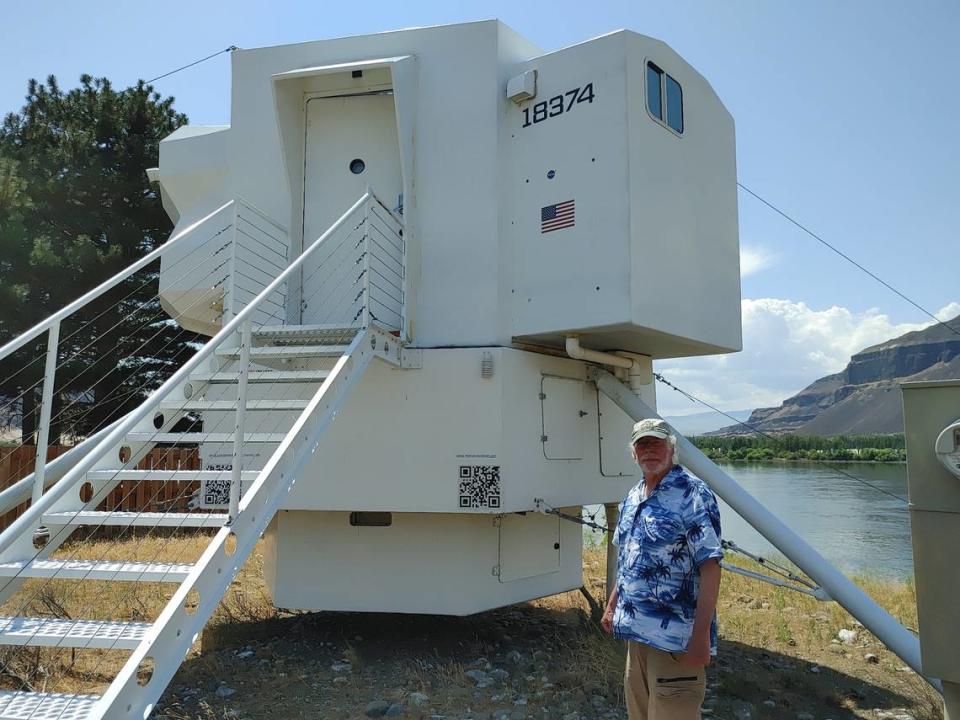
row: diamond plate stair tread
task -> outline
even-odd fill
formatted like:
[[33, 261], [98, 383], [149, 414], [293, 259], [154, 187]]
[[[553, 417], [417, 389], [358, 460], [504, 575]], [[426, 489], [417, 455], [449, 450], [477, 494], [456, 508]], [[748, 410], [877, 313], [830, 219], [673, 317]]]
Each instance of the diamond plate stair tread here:
[[[315, 382], [320, 382], [326, 379], [329, 374], [326, 370], [306, 370], [304, 371], [251, 371], [248, 375], [248, 383], [255, 383]], [[190, 377], [191, 382], [238, 384], [239, 378], [238, 372], [217, 372], [215, 373], [198, 373]]]
[[[140, 442], [147, 443], [151, 442], [168, 443], [232, 443], [234, 439], [234, 433], [170, 433], [145, 432], [132, 432], [127, 434], [126, 438], [128, 442]], [[244, 443], [280, 443], [286, 437], [286, 433], [244, 433]]]
[[85, 580], [171, 582], [176, 583], [182, 582], [193, 569], [193, 565], [129, 561], [51, 560], [31, 560], [11, 561], [0, 563], [0, 577], [49, 578]]
[[[183, 401], [165, 401], [160, 403], [160, 409], [186, 412], [221, 411], [234, 411], [237, 407], [237, 400], [214, 400], [210, 401], [198, 400], [187, 400]], [[283, 400], [261, 399], [247, 399], [246, 411], [295, 410], [302, 410], [306, 408], [307, 400]]]
[[42, 647], [87, 648], [131, 650], [136, 648], [151, 626], [147, 623], [110, 621], [76, 620], [49, 618], [21, 617], [0, 616], [0, 645]]
[[41, 693], [0, 691], [0, 720], [85, 720], [92, 717], [92, 709], [100, 697], [96, 695], [83, 695], [63, 693]]
[[265, 340], [277, 343], [304, 341], [308, 340], [312, 342], [324, 344], [348, 342], [354, 338], [360, 329], [353, 327], [347, 327], [332, 325], [276, 325], [274, 326], [264, 326], [252, 332], [253, 336], [259, 340]]
[[171, 527], [222, 527], [228, 516], [224, 513], [174, 513], [115, 511], [81, 511], [79, 512], [63, 512], [47, 513], [42, 516], [42, 524], [56, 526], [73, 525]]
[[[344, 354], [349, 346], [342, 344], [305, 345], [266, 346], [252, 347], [250, 351], [250, 360], [277, 359], [291, 359], [317, 357], [336, 357]], [[239, 348], [229, 348], [218, 350], [216, 354], [221, 357], [231, 357], [238, 358], [241, 352]]]
[[[109, 470], [89, 471], [86, 476], [87, 480], [94, 482], [115, 481], [119, 482], [130, 481], [197, 482], [197, 481], [223, 479], [228, 481], [231, 477], [231, 471], [173, 470], [153, 469], [155, 470]], [[256, 470], [242, 471], [241, 477], [246, 480], [255, 479], [260, 472]]]

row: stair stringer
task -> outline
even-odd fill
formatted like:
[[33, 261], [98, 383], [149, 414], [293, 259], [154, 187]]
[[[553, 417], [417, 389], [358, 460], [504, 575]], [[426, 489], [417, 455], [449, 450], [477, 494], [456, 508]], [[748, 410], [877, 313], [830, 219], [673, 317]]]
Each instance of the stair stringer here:
[[[148, 716], [259, 539], [286, 495], [297, 481], [298, 476], [316, 449], [323, 433], [336, 417], [350, 393], [375, 355], [391, 363], [390, 346], [396, 347], [396, 339], [377, 327], [370, 327], [357, 335], [308, 404], [241, 501], [236, 519], [217, 532], [187, 578], [180, 586], [91, 713], [92, 718], [134, 718], [142, 720]], [[138, 670], [147, 659], [153, 660], [152, 676], [142, 685], [138, 681]], [[193, 592], [199, 593], [194, 612], [188, 615], [185, 605]], [[233, 555], [227, 555], [227, 542], [233, 534], [236, 544]]]

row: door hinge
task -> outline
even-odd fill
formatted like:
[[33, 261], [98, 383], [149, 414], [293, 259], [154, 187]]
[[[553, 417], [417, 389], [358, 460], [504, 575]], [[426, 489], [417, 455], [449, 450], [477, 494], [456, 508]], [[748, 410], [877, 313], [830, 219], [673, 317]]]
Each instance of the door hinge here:
[[548, 436], [546, 435], [541, 435], [540, 440], [542, 443], [546, 443], [548, 440]]
[[540, 392], [539, 395], [539, 399], [544, 400], [547, 398], [546, 394], [542, 392]]
[[501, 571], [501, 567], [500, 565], [496, 565], [492, 567], [491, 575], [495, 577], [500, 577]]

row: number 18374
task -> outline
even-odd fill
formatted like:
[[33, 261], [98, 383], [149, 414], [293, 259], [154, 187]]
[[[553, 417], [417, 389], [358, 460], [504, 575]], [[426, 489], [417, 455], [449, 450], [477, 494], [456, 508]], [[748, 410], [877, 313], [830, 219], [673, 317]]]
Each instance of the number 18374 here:
[[581, 103], [593, 103], [595, 98], [592, 82], [582, 87], [577, 87], [535, 104], [530, 108], [523, 108], [524, 121], [522, 127], [525, 128], [570, 111], [577, 105]]

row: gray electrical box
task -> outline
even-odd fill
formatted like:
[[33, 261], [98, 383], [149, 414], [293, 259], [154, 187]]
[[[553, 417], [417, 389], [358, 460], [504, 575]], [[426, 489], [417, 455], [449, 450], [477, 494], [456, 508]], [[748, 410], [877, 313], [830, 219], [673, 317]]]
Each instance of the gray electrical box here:
[[947, 381], [906, 383], [902, 384], [910, 508], [922, 667], [924, 674], [951, 683], [960, 683], [960, 653], [956, 647], [960, 635], [960, 571], [960, 471], [954, 473], [942, 459], [944, 448], [943, 432], [960, 421], [960, 381]]

